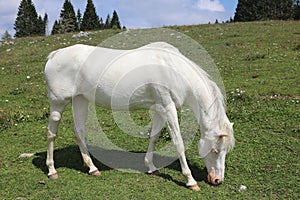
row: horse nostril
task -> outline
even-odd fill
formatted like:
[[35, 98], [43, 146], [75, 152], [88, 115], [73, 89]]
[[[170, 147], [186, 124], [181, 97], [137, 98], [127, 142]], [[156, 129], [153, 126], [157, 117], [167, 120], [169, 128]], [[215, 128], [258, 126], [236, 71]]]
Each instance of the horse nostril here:
[[218, 179], [218, 178], [214, 180], [214, 184], [217, 185], [221, 184], [221, 179]]

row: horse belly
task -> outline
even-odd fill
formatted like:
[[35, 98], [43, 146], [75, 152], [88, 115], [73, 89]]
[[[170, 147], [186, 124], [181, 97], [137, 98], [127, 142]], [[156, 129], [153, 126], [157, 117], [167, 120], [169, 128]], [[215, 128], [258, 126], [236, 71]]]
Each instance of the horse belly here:
[[115, 87], [117, 88], [109, 88], [109, 90], [106, 86], [104, 90], [103, 86], [98, 86], [96, 90], [95, 91], [94, 101], [96, 105], [109, 109], [116, 110], [131, 110], [144, 109], [148, 109], [157, 102], [157, 98], [154, 98], [153, 94], [149, 93], [150, 92], [146, 90], [146, 86], [142, 86], [141, 88], [135, 89], [130, 88], [132, 87], [127, 87], [123, 85], [126, 89], [122, 87], [123, 88], [118, 88], [118, 86]]

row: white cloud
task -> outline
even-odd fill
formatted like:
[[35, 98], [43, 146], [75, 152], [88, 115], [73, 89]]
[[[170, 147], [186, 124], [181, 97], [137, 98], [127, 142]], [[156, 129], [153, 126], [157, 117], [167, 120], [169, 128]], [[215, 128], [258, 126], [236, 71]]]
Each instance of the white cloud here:
[[224, 6], [221, 4], [219, 0], [198, 0], [197, 7], [202, 10], [214, 11], [215, 13], [215, 11], [220, 12], [224, 12], [225, 10]]

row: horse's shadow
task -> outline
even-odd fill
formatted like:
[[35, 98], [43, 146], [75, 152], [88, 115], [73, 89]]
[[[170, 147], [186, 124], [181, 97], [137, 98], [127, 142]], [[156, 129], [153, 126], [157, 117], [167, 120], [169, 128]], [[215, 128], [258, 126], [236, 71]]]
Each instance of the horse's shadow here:
[[[127, 152], [115, 150], [108, 150], [98, 147], [90, 147], [89, 150], [93, 156], [94, 154], [93, 161], [100, 171], [104, 171], [109, 170], [118, 169], [126, 171], [131, 170], [135, 171], [146, 172], [147, 170], [144, 164], [144, 159], [146, 152]], [[83, 163], [79, 149], [77, 145], [73, 145], [60, 149], [54, 151], [55, 165], [56, 169], [61, 168], [67, 168], [79, 171], [83, 173], [87, 173], [88, 169]], [[174, 170], [181, 172], [181, 169], [179, 161], [173, 157], [167, 157], [154, 154], [154, 164], [160, 168], [166, 166], [166, 168]], [[36, 157], [32, 161], [34, 166], [42, 171], [47, 175], [48, 171], [47, 167], [45, 164], [47, 152], [39, 152], [41, 153], [36, 153]], [[203, 181], [207, 182], [206, 176], [208, 175], [205, 168], [201, 169], [200, 170], [198, 166], [194, 165], [188, 161], [189, 166], [196, 181]], [[173, 182], [180, 186], [185, 187], [185, 183], [178, 181], [174, 179], [168, 174], [159, 172], [161, 173], [155, 175], [165, 179]], [[104, 155], [100, 159], [98, 157]], [[109, 165], [102, 164], [104, 163]]]

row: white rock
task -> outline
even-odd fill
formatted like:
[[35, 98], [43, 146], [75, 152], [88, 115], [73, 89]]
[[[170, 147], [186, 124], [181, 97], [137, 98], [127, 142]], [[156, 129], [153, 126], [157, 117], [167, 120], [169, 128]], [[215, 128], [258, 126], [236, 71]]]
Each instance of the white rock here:
[[32, 153], [24, 153], [20, 155], [19, 158], [29, 158], [34, 156], [36, 154]]
[[244, 185], [241, 185], [239, 189], [239, 192], [246, 190], [248, 188]]
[[71, 37], [74, 38], [85, 37], [89, 35], [90, 34], [92, 33], [88, 32], [81, 32], [83, 31], [79, 32], [78, 34], [75, 34]]

